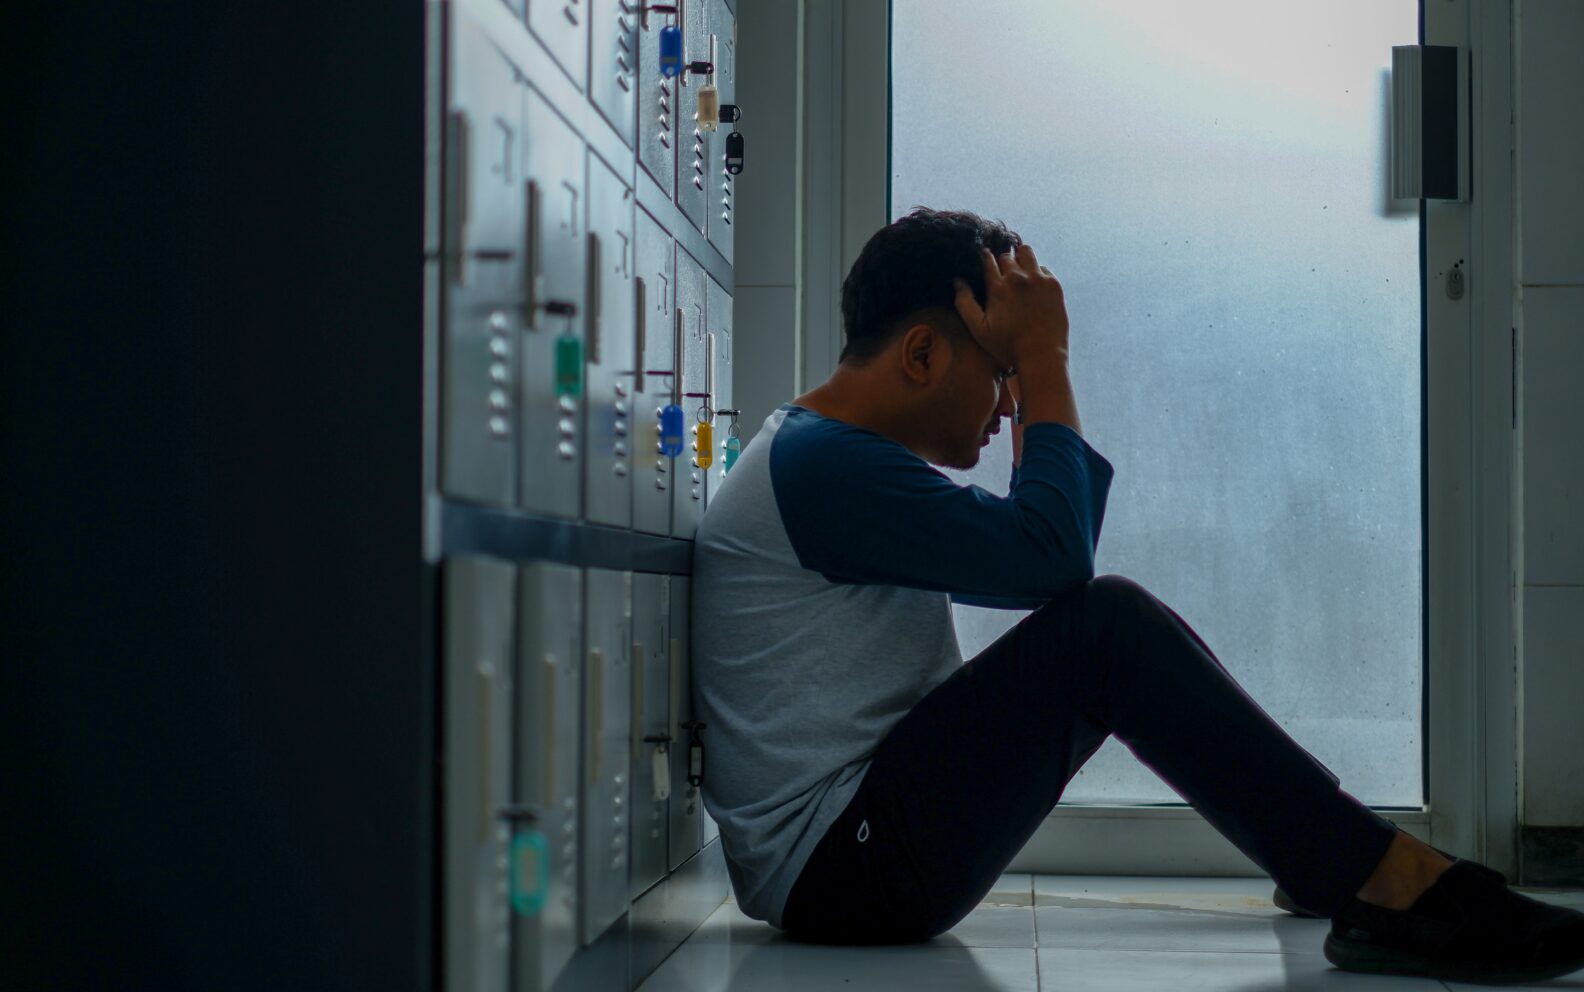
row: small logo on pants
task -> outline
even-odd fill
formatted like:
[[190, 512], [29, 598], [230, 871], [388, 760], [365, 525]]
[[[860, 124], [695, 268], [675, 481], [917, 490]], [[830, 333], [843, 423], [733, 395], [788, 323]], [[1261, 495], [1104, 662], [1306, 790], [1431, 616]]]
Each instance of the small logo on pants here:
[[870, 833], [870, 829], [866, 819], [861, 824], [857, 836], [858, 843], [864, 843], [868, 838]]

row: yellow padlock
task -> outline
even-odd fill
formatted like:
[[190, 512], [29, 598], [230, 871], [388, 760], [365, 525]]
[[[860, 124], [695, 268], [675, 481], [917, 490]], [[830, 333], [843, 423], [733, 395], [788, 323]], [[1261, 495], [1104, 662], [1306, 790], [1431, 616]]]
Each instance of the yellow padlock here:
[[693, 447], [696, 454], [695, 462], [699, 468], [709, 468], [713, 463], [712, 425], [707, 422], [701, 422], [694, 427], [695, 439]]

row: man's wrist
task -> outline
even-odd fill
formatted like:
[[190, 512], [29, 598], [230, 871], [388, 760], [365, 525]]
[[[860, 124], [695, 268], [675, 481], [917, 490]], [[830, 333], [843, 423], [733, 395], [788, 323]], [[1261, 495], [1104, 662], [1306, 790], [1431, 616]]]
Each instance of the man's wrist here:
[[1065, 424], [1081, 434], [1081, 429], [1068, 366], [1066, 348], [1047, 350], [1018, 366], [1020, 389], [1018, 415], [1023, 426], [1050, 421]]

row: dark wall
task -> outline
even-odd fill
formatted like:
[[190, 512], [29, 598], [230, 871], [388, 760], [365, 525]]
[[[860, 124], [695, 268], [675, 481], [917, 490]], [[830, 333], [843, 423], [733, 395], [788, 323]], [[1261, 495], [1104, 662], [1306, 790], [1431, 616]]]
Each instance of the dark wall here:
[[372, 0], [289, 5], [177, 1], [148, 4], [7, 4], [3, 17], [4, 256], [0, 256], [0, 489], [0, 726], [4, 727], [0, 812], [0, 989], [411, 989], [431, 984], [433, 859], [431, 578], [420, 565], [421, 295], [423, 4]]

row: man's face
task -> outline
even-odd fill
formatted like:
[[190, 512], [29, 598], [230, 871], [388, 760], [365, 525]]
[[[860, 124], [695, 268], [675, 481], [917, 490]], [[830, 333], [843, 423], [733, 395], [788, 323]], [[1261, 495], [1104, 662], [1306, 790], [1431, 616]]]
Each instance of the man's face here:
[[949, 337], [952, 352], [950, 369], [942, 381], [939, 409], [942, 415], [937, 425], [940, 454], [936, 462], [951, 468], [966, 469], [978, 464], [982, 450], [1001, 429], [1001, 418], [1013, 416], [1015, 408], [1005, 381], [1008, 371], [997, 364], [994, 358], [975, 341], [967, 328], [959, 323]]

